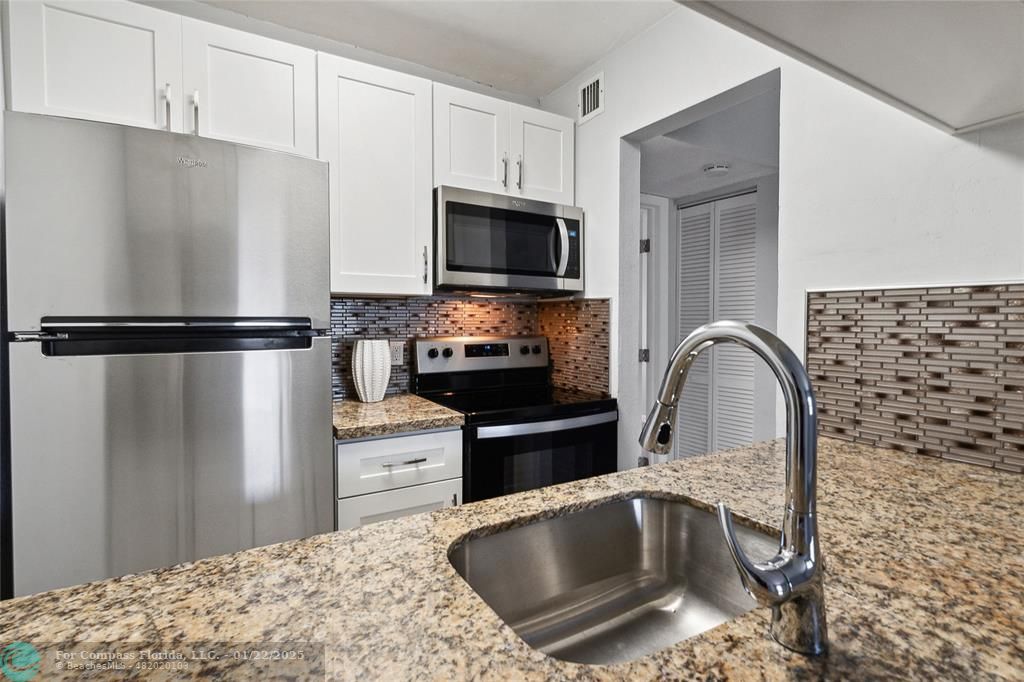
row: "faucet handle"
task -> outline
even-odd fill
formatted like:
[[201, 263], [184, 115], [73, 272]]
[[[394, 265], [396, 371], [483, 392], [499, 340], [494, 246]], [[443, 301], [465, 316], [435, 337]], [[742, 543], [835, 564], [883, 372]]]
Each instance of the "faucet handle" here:
[[735, 563], [744, 589], [759, 603], [764, 606], [775, 606], [787, 600], [792, 592], [792, 586], [783, 568], [789, 558], [782, 553], [767, 561], [756, 563], [750, 560], [738, 543], [730, 509], [721, 501], [717, 505], [717, 514], [726, 544]]

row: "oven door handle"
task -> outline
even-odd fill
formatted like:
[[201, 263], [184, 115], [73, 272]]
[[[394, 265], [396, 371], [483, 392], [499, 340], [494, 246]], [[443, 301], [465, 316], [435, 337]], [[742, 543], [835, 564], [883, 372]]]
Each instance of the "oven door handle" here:
[[555, 274], [560, 277], [564, 276], [567, 268], [569, 257], [569, 240], [568, 229], [564, 219], [560, 218], [556, 218], [556, 224], [559, 230], [560, 246], [559, 263]]
[[597, 414], [546, 421], [515, 424], [477, 427], [476, 438], [480, 440], [559, 432], [592, 426], [618, 420], [617, 409]]

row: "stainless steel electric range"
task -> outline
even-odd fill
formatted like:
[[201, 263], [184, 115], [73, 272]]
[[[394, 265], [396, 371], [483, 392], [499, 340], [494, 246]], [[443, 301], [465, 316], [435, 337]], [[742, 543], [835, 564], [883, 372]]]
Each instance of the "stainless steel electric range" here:
[[438, 337], [417, 339], [414, 343], [413, 393], [463, 413], [464, 500], [468, 502], [614, 472], [617, 458], [617, 401], [604, 395], [553, 387], [546, 337], [513, 337]]

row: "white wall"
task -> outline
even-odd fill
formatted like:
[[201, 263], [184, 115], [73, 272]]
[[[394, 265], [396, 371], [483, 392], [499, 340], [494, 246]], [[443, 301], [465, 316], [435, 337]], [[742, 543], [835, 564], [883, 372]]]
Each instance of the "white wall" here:
[[[587, 213], [587, 296], [615, 297], [619, 292], [620, 137], [776, 68], [781, 68], [779, 250], [779, 330], [782, 338], [802, 356], [805, 332], [805, 290], [814, 288], [1013, 279], [1024, 277], [1024, 121], [954, 138], [838, 81], [684, 7], [585, 71], [605, 73], [605, 112], [576, 129], [576, 199]], [[573, 80], [541, 101], [544, 108], [567, 115], [575, 115], [577, 80]], [[612, 338], [618, 338], [619, 303], [612, 301]], [[612, 370], [612, 392], [617, 393], [617, 376]], [[613, 343], [612, 368], [620, 361]]]

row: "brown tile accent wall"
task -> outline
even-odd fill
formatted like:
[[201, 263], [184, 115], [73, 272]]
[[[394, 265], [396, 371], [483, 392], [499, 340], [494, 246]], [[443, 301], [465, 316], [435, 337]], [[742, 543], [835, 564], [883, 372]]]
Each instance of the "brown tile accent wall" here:
[[355, 298], [332, 298], [331, 307], [332, 357], [332, 387], [334, 400], [356, 396], [351, 374], [351, 356], [354, 341], [358, 339], [389, 339], [406, 341], [404, 364], [393, 366], [387, 394], [407, 392], [410, 384], [411, 338], [421, 336], [476, 335], [528, 335], [536, 333], [538, 304], [534, 302], [513, 303], [427, 297], [385, 299]]
[[819, 428], [824, 435], [1020, 473], [1024, 471], [1024, 284], [851, 291], [808, 294], [807, 366], [819, 400]]
[[610, 305], [608, 299], [584, 299], [571, 301], [542, 303], [539, 308], [539, 333], [548, 337], [553, 364], [553, 383], [558, 386], [603, 393], [607, 393], [609, 388]]

